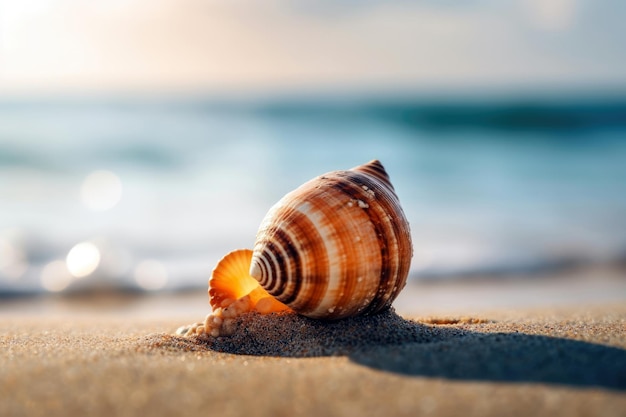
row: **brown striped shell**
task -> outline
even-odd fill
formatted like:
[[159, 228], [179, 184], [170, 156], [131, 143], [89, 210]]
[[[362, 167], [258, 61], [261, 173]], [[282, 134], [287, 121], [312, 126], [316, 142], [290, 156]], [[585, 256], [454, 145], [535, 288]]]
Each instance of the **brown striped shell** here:
[[187, 336], [206, 334], [215, 337], [232, 335], [237, 329], [237, 317], [252, 310], [262, 314], [291, 310], [308, 317], [323, 319], [337, 319], [363, 314], [372, 314], [388, 308], [405, 285], [412, 255], [412, 247], [409, 226], [387, 174], [381, 163], [376, 160], [346, 171], [336, 171], [315, 178], [286, 195], [269, 210], [258, 231], [254, 251], [246, 249], [235, 250], [222, 258], [214, 269], [209, 282], [209, 296], [212, 312], [201, 322], [178, 328], [177, 334]]
[[385, 169], [379, 161], [375, 160], [349, 170], [331, 172], [315, 178], [286, 195], [270, 209], [259, 228], [250, 266], [250, 273], [268, 293], [300, 314], [313, 318], [338, 319], [361, 314], [372, 314], [388, 308], [405, 285], [412, 255], [412, 247], [409, 225]]

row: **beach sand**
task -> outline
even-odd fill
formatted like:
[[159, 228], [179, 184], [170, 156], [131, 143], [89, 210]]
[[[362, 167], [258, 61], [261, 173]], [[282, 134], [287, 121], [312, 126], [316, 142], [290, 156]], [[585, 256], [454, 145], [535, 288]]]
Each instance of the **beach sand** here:
[[[626, 416], [626, 302], [614, 302], [487, 309], [465, 308], [473, 314], [440, 311], [433, 315], [389, 311], [377, 316], [332, 323], [321, 323], [289, 315], [243, 317], [241, 330], [230, 339], [187, 338], [172, 336], [178, 326], [202, 319], [186, 311], [151, 315], [128, 307], [132, 301], [94, 308], [92, 300], [74, 301], [74, 307], [61, 300], [53, 309], [48, 302], [25, 300], [0, 313], [0, 416], [168, 416], [191, 415], [239, 416], [503, 416]], [[198, 293], [188, 299], [199, 300], [206, 296]], [[442, 290], [453, 295], [453, 284]]]

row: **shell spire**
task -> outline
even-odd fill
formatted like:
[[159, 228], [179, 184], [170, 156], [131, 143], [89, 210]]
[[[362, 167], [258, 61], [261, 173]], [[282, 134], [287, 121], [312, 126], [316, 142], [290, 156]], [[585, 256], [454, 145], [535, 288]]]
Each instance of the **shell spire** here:
[[386, 171], [382, 163], [378, 160], [373, 160], [365, 164], [352, 168], [351, 171], [363, 172], [365, 174], [376, 178], [390, 188], [395, 192], [394, 188]]
[[387, 309], [405, 285], [412, 255], [412, 247], [409, 225], [383, 165], [377, 159], [349, 170], [331, 172], [315, 178], [286, 195], [269, 210], [258, 231], [249, 272], [268, 293], [300, 314], [313, 318], [336, 319], [362, 314], [371, 314]]

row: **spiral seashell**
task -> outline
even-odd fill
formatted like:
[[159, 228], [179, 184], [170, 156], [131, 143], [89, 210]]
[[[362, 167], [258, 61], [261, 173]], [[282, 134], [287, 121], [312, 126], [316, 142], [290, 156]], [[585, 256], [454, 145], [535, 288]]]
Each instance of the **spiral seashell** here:
[[338, 319], [361, 314], [372, 314], [388, 308], [405, 285], [412, 255], [412, 247], [409, 225], [385, 169], [378, 160], [344, 171], [331, 172], [315, 178], [286, 195], [269, 210], [258, 231], [249, 272], [268, 293], [300, 314], [311, 318]]
[[339, 319], [362, 314], [372, 314], [388, 308], [406, 284], [412, 253], [412, 246], [409, 225], [385, 169], [379, 161], [375, 160], [349, 170], [331, 172], [313, 179], [287, 194], [272, 207], [264, 218], [258, 231], [253, 251], [244, 249], [231, 252], [218, 263], [209, 281], [209, 296], [213, 312], [202, 323], [179, 329], [180, 334], [208, 333], [214, 336], [231, 334], [234, 317], [249, 310], [264, 313], [291, 309], [297, 313], [311, 318], [324, 319]]

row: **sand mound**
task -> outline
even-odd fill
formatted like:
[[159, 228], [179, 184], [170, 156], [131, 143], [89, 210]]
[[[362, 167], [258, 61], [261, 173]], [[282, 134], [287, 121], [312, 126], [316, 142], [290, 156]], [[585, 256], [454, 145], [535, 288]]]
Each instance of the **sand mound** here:
[[391, 309], [375, 315], [355, 317], [337, 321], [325, 321], [309, 319], [292, 313], [276, 313], [265, 315], [254, 313], [247, 313], [237, 318], [235, 334], [224, 337], [213, 337], [206, 335], [186, 337], [170, 336], [163, 336], [159, 339], [150, 341], [153, 347], [188, 350], [209, 350], [236, 354], [293, 357], [304, 357], [346, 355], [374, 346], [397, 345], [408, 343], [429, 343], [466, 335], [464, 330], [456, 328], [443, 328], [404, 319]]

